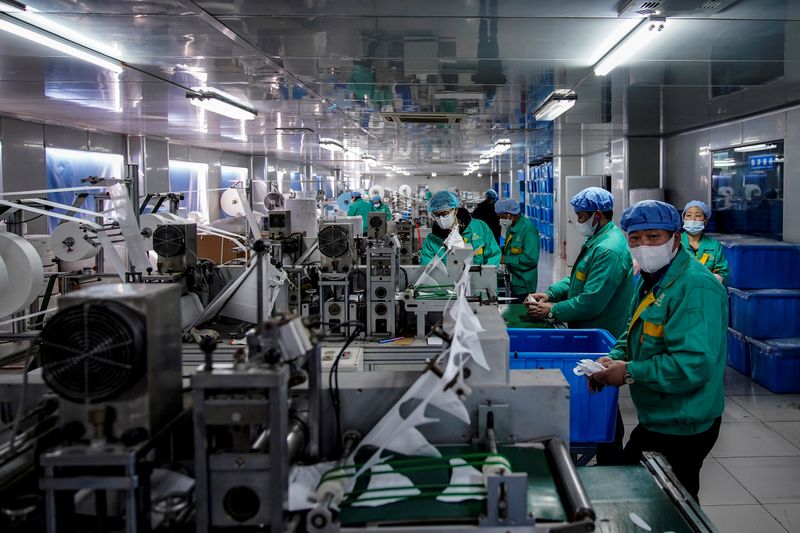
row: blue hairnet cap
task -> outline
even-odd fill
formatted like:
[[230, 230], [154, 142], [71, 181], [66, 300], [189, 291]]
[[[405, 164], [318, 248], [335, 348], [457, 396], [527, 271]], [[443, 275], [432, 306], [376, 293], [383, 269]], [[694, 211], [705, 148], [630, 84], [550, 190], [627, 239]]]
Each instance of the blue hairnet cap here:
[[492, 189], [490, 189], [485, 192], [485, 197], [489, 199], [496, 200], [498, 199], [498, 195], [496, 191]]
[[519, 202], [510, 198], [505, 198], [498, 201], [495, 205], [495, 210], [497, 214], [505, 214], [520, 215], [520, 207]]
[[431, 197], [428, 203], [428, 212], [431, 213], [457, 208], [459, 204], [458, 199], [452, 192], [446, 191], [439, 191]]
[[691, 201], [687, 203], [683, 210], [682, 215], [684, 215], [689, 208], [693, 207], [697, 207], [701, 209], [705, 216], [706, 220], [710, 219], [711, 213], [711, 209], [708, 204], [704, 202], [695, 200], [696, 201]]
[[569, 201], [576, 212], [613, 211], [613, 195], [604, 189], [597, 187], [588, 187], [577, 194]]
[[363, 194], [359, 191], [354, 191], [351, 193], [351, 197], [354, 198], [360, 198], [362, 195]]
[[673, 206], [664, 202], [652, 200], [643, 200], [631, 206], [624, 211], [621, 218], [620, 225], [623, 231], [628, 232], [657, 229], [665, 230], [675, 232], [679, 231], [682, 226], [681, 216]]
[[372, 202], [380, 202], [382, 201], [382, 197], [380, 195], [376, 195], [372, 197]]

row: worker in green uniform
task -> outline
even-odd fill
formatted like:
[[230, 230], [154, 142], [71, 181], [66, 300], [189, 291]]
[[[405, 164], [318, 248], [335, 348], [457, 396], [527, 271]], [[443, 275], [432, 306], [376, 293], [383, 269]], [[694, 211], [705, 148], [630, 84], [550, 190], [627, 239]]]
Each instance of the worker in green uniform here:
[[626, 233], [631, 252], [642, 272], [631, 307], [632, 315], [628, 326], [608, 356], [598, 360], [606, 369], [591, 376], [589, 384], [595, 387], [629, 385], [639, 421], [624, 449], [624, 461], [629, 464], [638, 464], [643, 451], [655, 451], [665, 456], [676, 476], [694, 499], [698, 500], [700, 471], [704, 460], [717, 440], [724, 406], [724, 375], [726, 366], [728, 309], [726, 290], [706, 267], [694, 259], [681, 245], [681, 217], [672, 205], [647, 199], [630, 207], [622, 215], [621, 226]]
[[536, 301], [529, 304], [529, 315], [535, 318], [554, 318], [567, 323], [572, 328], [596, 328], [605, 329], [616, 338], [622, 334], [627, 324], [630, 302], [633, 295], [633, 280], [632, 261], [623, 232], [613, 223], [613, 194], [601, 188], [591, 186], [575, 195], [570, 202], [576, 213], [579, 229], [588, 238], [583, 245], [570, 275], [553, 285], [544, 293], [538, 293], [531, 295]]
[[352, 198], [352, 202], [348, 209], [347, 216], [361, 216], [362, 220], [362, 230], [365, 235], [367, 233], [368, 223], [368, 215], [372, 210], [372, 206], [367, 202], [362, 199], [362, 193], [359, 191], [355, 191], [351, 193]]
[[371, 200], [372, 204], [371, 212], [382, 212], [386, 213], [387, 221], [391, 221], [392, 214], [389, 206], [383, 203], [383, 198], [379, 195], [374, 195]]
[[724, 255], [721, 244], [704, 233], [705, 226], [711, 215], [711, 209], [707, 204], [701, 201], [689, 201], [683, 211], [683, 228], [686, 232], [681, 235], [682, 245], [703, 264], [721, 283], [726, 284], [729, 272], [727, 260]]
[[433, 195], [428, 203], [428, 211], [432, 216], [433, 221], [431, 233], [424, 240], [420, 254], [420, 264], [428, 265], [436, 255], [446, 263], [447, 251], [443, 245], [446, 238], [450, 235], [451, 231], [457, 228], [465, 244], [471, 245], [473, 249], [473, 265], [498, 265], [501, 258], [501, 252], [490, 229], [484, 222], [472, 218], [467, 210], [460, 206], [456, 195], [448, 191], [440, 191]]
[[538, 264], [540, 248], [540, 243], [538, 231], [532, 222], [527, 218], [522, 216], [519, 202], [510, 198], [505, 198], [495, 203], [494, 209], [499, 219], [499, 224], [506, 232], [503, 251], [500, 263], [505, 264], [506, 268], [511, 275], [511, 297], [517, 299], [517, 303], [522, 303], [529, 293], [536, 292], [538, 280]]

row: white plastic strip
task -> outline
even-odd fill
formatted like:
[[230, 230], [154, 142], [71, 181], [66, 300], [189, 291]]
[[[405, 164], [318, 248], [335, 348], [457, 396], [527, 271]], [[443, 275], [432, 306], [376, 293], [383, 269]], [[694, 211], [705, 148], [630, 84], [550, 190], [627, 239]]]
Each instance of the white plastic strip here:
[[70, 205], [63, 204], [42, 199], [34, 198], [29, 199], [24, 199], [18, 200], [26, 204], [28, 202], [35, 203], [59, 209], [62, 209], [76, 213], [84, 214], [96, 217], [103, 215], [95, 211], [87, 210], [70, 206]]
[[0, 205], [6, 206], [24, 211], [42, 215], [63, 220], [81, 223], [93, 229], [98, 230], [102, 228], [102, 226], [94, 222], [88, 220], [53, 212], [18, 203], [6, 201], [7, 200], [0, 200]]
[[4, 192], [0, 193], [0, 197], [13, 196], [23, 196], [39, 194], [43, 194], [65, 192], [95, 190], [103, 190], [107, 187], [101, 186], [82, 186], [80, 187], [61, 188], [53, 189], [36, 190], [12, 192]]
[[[110, 196], [111, 208], [106, 211], [107, 215], [118, 223], [127, 247], [129, 260], [139, 273], [145, 273], [151, 266], [145, 247], [131, 201], [128, 195], [128, 191], [125, 185], [118, 183], [107, 188]], [[123, 268], [122, 273], [128, 270]]]
[[127, 269], [124, 262], [118, 254], [116, 249], [108, 236], [105, 232], [98, 232], [97, 236], [101, 243], [104, 253], [104, 257], [109, 259], [112, 263], [121, 281], [125, 282], [125, 273]]
[[57, 311], [59, 309], [56, 307], [50, 308], [46, 310], [24, 315], [1, 322], [0, 321], [0, 326], [3, 326], [11, 324], [15, 322], [26, 320], [32, 318]]
[[243, 188], [239, 188], [237, 189], [242, 206], [245, 212], [246, 219], [250, 228], [253, 239], [260, 239], [261, 235], [259, 225], [247, 200], [245, 192]]

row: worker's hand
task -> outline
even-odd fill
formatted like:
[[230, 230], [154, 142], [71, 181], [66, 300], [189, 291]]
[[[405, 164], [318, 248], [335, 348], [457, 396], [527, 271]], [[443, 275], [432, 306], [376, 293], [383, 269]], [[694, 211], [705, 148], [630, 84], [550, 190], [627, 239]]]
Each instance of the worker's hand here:
[[554, 304], [547, 302], [536, 302], [531, 304], [527, 304], [528, 308], [528, 316], [535, 318], [547, 318]]
[[614, 360], [607, 356], [603, 357], [599, 358], [595, 361], [607, 368], [610, 367]]
[[[550, 300], [546, 293], [542, 292], [534, 292], [533, 294], [529, 294], [527, 298], [532, 298], [538, 302], [549, 302]], [[532, 305], [532, 303], [529, 303], [525, 305]]]
[[624, 376], [627, 371], [627, 362], [617, 360], [613, 360], [606, 368], [604, 371], [595, 373], [591, 377], [592, 380], [604, 385], [621, 386], [624, 384]]
[[723, 283], [723, 279], [721, 275], [714, 273], [714, 276], [721, 282], [719, 283]]

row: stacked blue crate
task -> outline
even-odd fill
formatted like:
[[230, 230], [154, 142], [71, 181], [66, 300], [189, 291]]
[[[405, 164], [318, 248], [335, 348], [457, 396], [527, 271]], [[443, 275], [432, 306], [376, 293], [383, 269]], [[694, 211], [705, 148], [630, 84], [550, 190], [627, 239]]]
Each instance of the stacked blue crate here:
[[750, 375], [755, 381], [775, 393], [800, 392], [800, 325], [797, 319], [800, 314], [800, 282], [797, 274], [800, 270], [800, 246], [767, 239], [742, 236], [718, 236], [729, 264], [730, 327], [728, 338], [728, 364], [743, 373]]
[[552, 162], [546, 162], [530, 167], [529, 172], [527, 203], [527, 213], [533, 220], [539, 232], [542, 251], [553, 253], [555, 248], [553, 234], [554, 219], [553, 206], [553, 171]]

